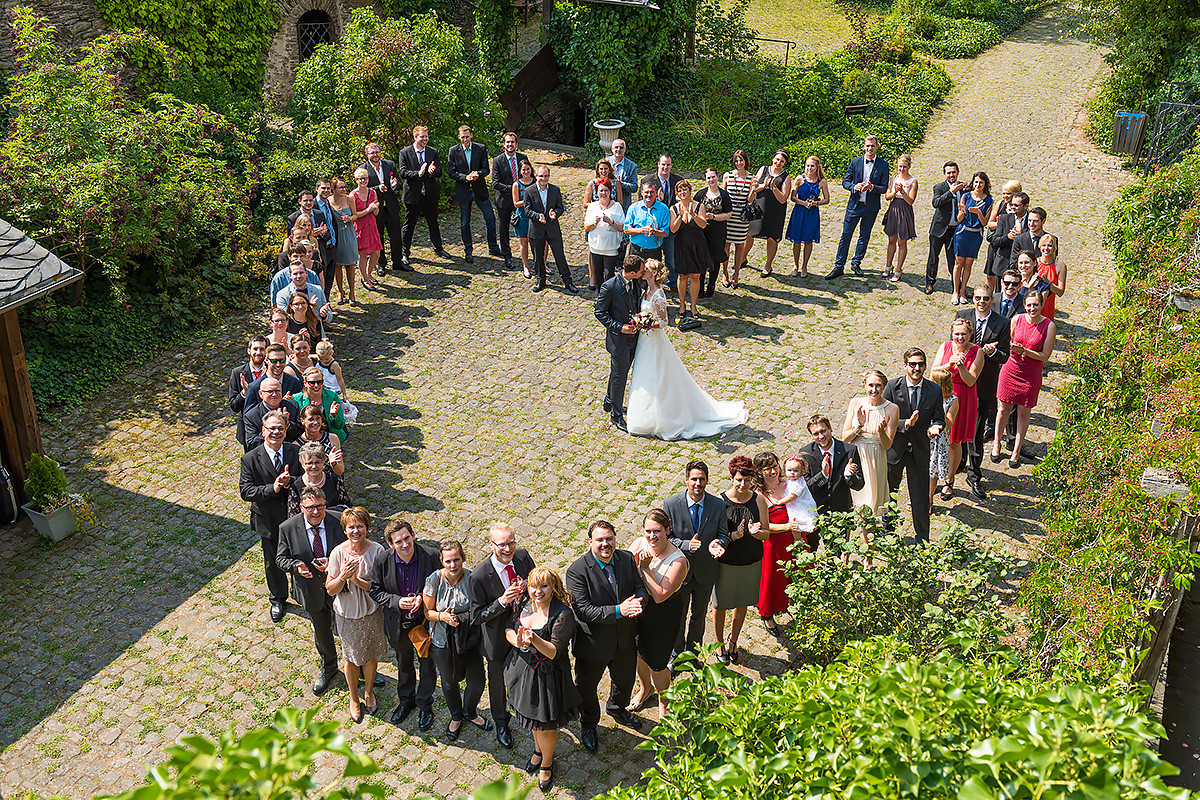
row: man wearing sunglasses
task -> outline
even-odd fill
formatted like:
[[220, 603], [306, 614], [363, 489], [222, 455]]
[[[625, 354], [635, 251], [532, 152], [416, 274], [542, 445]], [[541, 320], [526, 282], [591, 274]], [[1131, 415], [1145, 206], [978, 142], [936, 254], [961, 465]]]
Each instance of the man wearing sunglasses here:
[[[900, 419], [895, 438], [887, 453], [889, 494], [896, 492], [906, 471], [916, 542], [928, 542], [930, 517], [929, 480], [930, 438], [939, 434], [945, 425], [941, 388], [938, 384], [924, 378], [927, 361], [925, 352], [917, 347], [911, 347], [904, 354], [905, 374], [888, 382], [883, 393], [884, 398], [897, 404], [900, 409]], [[884, 522], [890, 531], [895, 525], [897, 520], [890, 515]]]
[[1006, 319], [1011, 321], [1015, 316], [1023, 311], [1020, 292], [1021, 282], [1021, 275], [1014, 269], [1010, 268], [1001, 275], [999, 290], [993, 295], [992, 310]]
[[977, 500], [986, 500], [986, 495], [980, 484], [984, 442], [990, 442], [997, 410], [997, 397], [996, 393], [1001, 366], [1008, 360], [1010, 344], [1010, 320], [993, 310], [993, 296], [987, 285], [980, 283], [973, 290], [973, 309], [959, 311], [955, 316], [966, 321], [972, 326], [971, 342], [980, 347], [985, 359], [983, 368], [976, 382], [977, 414], [973, 440], [964, 456], [967, 462], [966, 479], [970, 494]]
[[287, 352], [283, 345], [277, 343], [268, 345], [265, 360], [266, 374], [248, 384], [246, 388], [243, 406], [243, 416], [261, 401], [260, 396], [260, 385], [265, 378], [270, 377], [280, 382], [284, 397], [288, 397], [303, 390], [302, 380], [286, 370], [287, 358]]

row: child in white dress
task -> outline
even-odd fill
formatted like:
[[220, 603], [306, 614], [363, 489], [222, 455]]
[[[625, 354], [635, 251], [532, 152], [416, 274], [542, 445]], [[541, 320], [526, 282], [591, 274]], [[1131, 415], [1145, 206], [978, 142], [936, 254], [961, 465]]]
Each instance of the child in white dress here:
[[800, 531], [809, 532], [815, 529], [816, 504], [803, 477], [805, 466], [803, 460], [798, 457], [790, 457], [785, 463], [785, 472], [787, 493], [782, 499], [782, 504], [786, 507], [790, 522], [798, 522]]

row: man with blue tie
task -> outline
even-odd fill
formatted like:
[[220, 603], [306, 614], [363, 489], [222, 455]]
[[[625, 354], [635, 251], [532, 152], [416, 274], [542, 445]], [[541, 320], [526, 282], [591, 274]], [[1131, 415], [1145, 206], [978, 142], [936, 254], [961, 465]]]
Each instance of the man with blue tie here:
[[853, 273], [860, 277], [864, 275], [861, 265], [869, 242], [870, 232], [880, 210], [881, 203], [880, 196], [888, 189], [889, 167], [886, 161], [877, 157], [878, 141], [876, 135], [870, 134], [864, 138], [864, 156], [852, 160], [847, 168], [843, 181], [844, 188], [850, 192], [845, 215], [843, 230], [836, 255], [834, 269], [824, 278], [831, 280], [840, 277], [844, 274], [850, 243], [856, 226], [861, 225], [854, 256], [851, 263]]

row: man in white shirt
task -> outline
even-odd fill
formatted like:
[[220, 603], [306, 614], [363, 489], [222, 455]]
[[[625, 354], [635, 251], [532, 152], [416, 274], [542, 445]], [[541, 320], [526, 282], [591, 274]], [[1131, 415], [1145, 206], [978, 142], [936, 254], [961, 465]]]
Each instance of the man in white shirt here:
[[464, 251], [464, 260], [468, 263], [473, 263], [473, 237], [471, 231], [471, 213], [473, 204], [478, 206], [484, 219], [489, 252], [492, 256], [503, 257], [497, 238], [495, 213], [488, 197], [486, 179], [490, 172], [489, 160], [486, 146], [473, 142], [473, 131], [468, 125], [461, 125], [458, 132], [459, 144], [450, 148], [447, 159], [450, 178], [455, 182], [455, 196], [460, 212], [460, 230]]
[[[399, 182], [399, 175], [393, 162], [382, 159], [380, 146], [374, 142], [368, 142], [363, 149], [367, 160], [359, 167], [368, 171], [368, 187], [375, 190], [380, 203], [379, 213], [374, 217], [381, 240], [386, 236], [391, 252], [393, 265], [404, 271], [409, 271], [402, 259], [402, 233], [400, 215], [401, 204], [396, 192]], [[379, 264], [379, 273], [385, 273], [388, 261], [386, 254], [381, 253]]]

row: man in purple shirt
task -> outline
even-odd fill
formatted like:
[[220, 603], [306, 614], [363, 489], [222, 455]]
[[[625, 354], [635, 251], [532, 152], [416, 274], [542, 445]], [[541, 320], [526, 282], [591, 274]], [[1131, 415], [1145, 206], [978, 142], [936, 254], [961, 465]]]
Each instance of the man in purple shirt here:
[[425, 629], [425, 615], [421, 594], [426, 578], [438, 569], [438, 550], [416, 543], [412, 525], [404, 520], [395, 520], [387, 524], [384, 536], [393, 551], [390, 556], [377, 559], [372, 567], [370, 597], [383, 608], [385, 633], [396, 655], [398, 704], [389, 714], [389, 722], [401, 724], [415, 709], [419, 708], [418, 728], [423, 731], [433, 726], [433, 696], [436, 685], [435, 667], [430, 655], [417, 656], [409, 632], [415, 629]]

